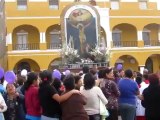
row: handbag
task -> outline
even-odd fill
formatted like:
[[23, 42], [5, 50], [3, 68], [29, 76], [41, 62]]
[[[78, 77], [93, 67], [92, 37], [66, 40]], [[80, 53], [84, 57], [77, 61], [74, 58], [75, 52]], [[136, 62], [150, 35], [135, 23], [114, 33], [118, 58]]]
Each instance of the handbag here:
[[109, 116], [109, 113], [107, 109], [106, 108], [106, 107], [100, 99], [100, 115], [102, 116], [102, 120], [103, 120]]

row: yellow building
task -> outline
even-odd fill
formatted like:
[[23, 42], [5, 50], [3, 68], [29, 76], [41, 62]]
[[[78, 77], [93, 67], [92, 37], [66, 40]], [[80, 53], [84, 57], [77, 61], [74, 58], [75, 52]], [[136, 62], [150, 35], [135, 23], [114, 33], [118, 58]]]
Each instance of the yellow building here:
[[0, 0], [0, 67], [4, 67], [2, 68], [7, 69], [7, 63], [6, 48], [6, 32], [5, 17], [5, 4], [4, 0]]
[[[38, 71], [43, 69], [47, 69], [56, 64], [60, 64], [61, 60], [61, 49], [64, 44], [70, 43], [82, 53], [83, 53], [83, 48], [87, 48], [87, 45], [103, 44], [109, 50], [110, 56], [109, 65], [114, 66], [119, 63], [123, 64], [124, 69], [131, 68], [136, 71], [143, 71], [144, 67], [148, 68], [150, 72], [155, 72], [159, 70], [160, 62], [160, 3], [158, 4], [159, 0], [6, 0], [7, 30], [8, 61], [8, 69], [20, 70], [24, 68], [31, 70]], [[88, 44], [85, 46], [85, 41]]]

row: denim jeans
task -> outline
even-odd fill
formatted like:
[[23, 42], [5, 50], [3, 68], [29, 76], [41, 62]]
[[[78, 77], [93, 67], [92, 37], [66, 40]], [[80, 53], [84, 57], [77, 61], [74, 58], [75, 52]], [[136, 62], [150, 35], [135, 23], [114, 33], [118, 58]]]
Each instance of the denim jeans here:
[[59, 120], [59, 118], [53, 118], [47, 117], [42, 115], [41, 118], [41, 120]]
[[4, 118], [3, 113], [0, 113], [0, 120], [4, 120]]
[[121, 103], [123, 104], [119, 104], [120, 116], [121, 114], [122, 120], [134, 120], [135, 119], [136, 111], [136, 105], [126, 104], [128, 103]]

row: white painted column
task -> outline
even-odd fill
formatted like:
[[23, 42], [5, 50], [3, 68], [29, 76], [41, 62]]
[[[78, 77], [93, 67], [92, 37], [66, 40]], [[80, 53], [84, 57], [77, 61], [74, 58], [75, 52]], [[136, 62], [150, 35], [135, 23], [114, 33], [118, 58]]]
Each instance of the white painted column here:
[[142, 41], [143, 39], [143, 31], [137, 31], [137, 37], [138, 41]]
[[109, 8], [98, 8], [97, 6], [97, 9], [100, 14], [100, 24], [103, 28], [106, 34], [107, 38], [106, 37], [107, 44], [107, 48], [110, 48], [111, 46], [112, 36], [112, 32], [110, 30], [110, 23], [109, 12]]
[[160, 0], [157, 0], [157, 9], [160, 10]]
[[6, 45], [11, 44], [12, 44], [12, 33], [8, 33], [6, 37], [6, 42], [7, 40]]
[[142, 75], [145, 67], [145, 66], [140, 66], [140, 72]]
[[40, 32], [40, 43], [46, 43], [46, 37], [45, 32]]

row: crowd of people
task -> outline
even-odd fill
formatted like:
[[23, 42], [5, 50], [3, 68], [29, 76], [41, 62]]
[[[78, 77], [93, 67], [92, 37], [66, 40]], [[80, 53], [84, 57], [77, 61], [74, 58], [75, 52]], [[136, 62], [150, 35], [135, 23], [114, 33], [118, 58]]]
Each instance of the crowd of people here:
[[[73, 73], [68, 70], [61, 72], [56, 69], [52, 71], [44, 70], [38, 73], [36, 72], [30, 72], [23, 70], [18, 74], [16, 74], [16, 78], [10, 76], [10, 79], [15, 79], [6, 82], [8, 82], [5, 87], [4, 81], [9, 78], [5, 74], [3, 68], [0, 68], [0, 120], [118, 120], [118, 116], [121, 116], [122, 120], [160, 120], [160, 89], [159, 76], [153, 73], [149, 74], [146, 68], [142, 75], [140, 72], [132, 71], [131, 69], [123, 70], [124, 69], [117, 70], [113, 68], [109, 67], [99, 70], [96, 68], [90, 68], [87, 66], [82, 67], [82, 72], [77, 73]], [[102, 107], [101, 104], [105, 105], [106, 114], [102, 114], [101, 111]]]

